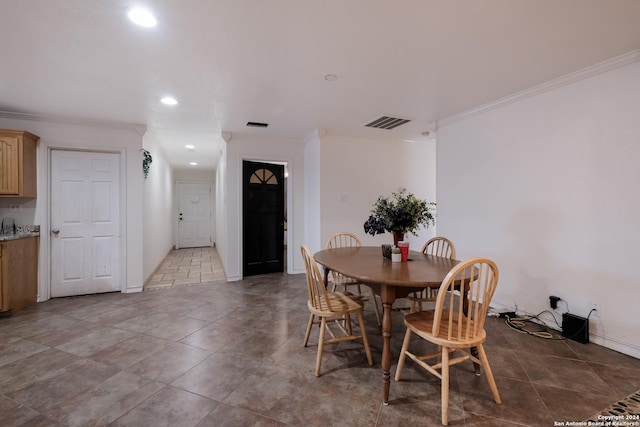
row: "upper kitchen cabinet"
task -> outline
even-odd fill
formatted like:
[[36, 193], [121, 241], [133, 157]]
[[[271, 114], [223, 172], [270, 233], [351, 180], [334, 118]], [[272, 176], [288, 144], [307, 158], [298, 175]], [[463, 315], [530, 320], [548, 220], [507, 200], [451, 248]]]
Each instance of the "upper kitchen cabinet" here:
[[37, 197], [36, 146], [39, 137], [28, 132], [22, 131], [0, 129], [0, 197], [18, 197], [33, 198]]

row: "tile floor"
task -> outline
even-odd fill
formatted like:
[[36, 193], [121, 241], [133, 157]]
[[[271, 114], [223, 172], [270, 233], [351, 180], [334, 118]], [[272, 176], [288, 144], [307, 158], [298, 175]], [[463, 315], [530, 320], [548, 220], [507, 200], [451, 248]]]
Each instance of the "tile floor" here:
[[[374, 367], [368, 367], [361, 346], [349, 342], [325, 347], [321, 378], [313, 375], [316, 352], [317, 329], [306, 349], [302, 344], [307, 318], [305, 275], [255, 276], [232, 284], [221, 281], [179, 286], [175, 277], [171, 287], [134, 294], [109, 294], [55, 299], [35, 305], [10, 317], [0, 318], [0, 426], [377, 426], [440, 425], [440, 383], [407, 360], [402, 382], [391, 381], [390, 406], [381, 405], [380, 378], [381, 339], [373, 311], [366, 305], [367, 330], [372, 346]], [[501, 320], [491, 318], [487, 324], [488, 338], [486, 348], [504, 404], [494, 404], [484, 377], [474, 377], [470, 363], [452, 369], [450, 426], [553, 426], [555, 421], [580, 421], [640, 387], [640, 361], [593, 344], [584, 345], [570, 341], [550, 341], [523, 335], [507, 328]], [[394, 312], [393, 358], [397, 358], [404, 330], [400, 312]], [[188, 255], [185, 249], [169, 256]]]
[[190, 285], [222, 280], [226, 279], [225, 273], [215, 248], [211, 247], [195, 248], [172, 250], [154, 273], [145, 286], [145, 290], [151, 290], [169, 288], [176, 286]]

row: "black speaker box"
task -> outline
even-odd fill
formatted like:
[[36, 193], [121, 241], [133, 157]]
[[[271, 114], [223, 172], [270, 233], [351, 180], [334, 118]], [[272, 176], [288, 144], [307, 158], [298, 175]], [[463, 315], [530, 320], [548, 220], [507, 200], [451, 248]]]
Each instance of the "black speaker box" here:
[[562, 335], [567, 338], [584, 344], [589, 343], [589, 324], [588, 319], [568, 313], [563, 313], [562, 320]]

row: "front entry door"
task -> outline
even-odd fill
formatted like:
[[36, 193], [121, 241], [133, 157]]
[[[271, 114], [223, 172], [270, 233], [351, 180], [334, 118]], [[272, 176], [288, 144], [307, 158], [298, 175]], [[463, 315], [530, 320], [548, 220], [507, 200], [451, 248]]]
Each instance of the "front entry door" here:
[[246, 276], [283, 271], [284, 245], [284, 166], [273, 164], [243, 161], [243, 275]]
[[116, 291], [120, 291], [120, 229], [119, 154], [107, 153], [52, 150], [51, 155], [51, 208], [50, 213], [51, 235], [51, 297], [57, 297]]
[[212, 246], [211, 229], [211, 183], [185, 183], [178, 183], [178, 248], [187, 248]]

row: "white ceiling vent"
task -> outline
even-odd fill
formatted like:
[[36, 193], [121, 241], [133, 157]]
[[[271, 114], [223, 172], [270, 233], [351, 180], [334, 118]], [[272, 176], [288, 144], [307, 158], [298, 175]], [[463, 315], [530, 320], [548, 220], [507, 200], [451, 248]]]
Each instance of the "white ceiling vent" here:
[[389, 130], [397, 127], [411, 121], [410, 119], [405, 119], [386, 116], [382, 116], [364, 125], [365, 127], [369, 127]]

